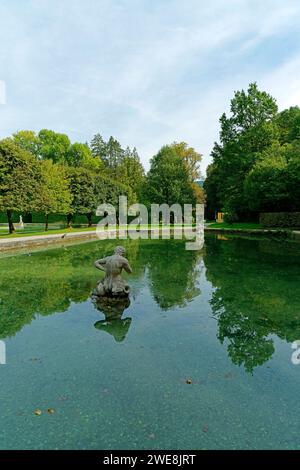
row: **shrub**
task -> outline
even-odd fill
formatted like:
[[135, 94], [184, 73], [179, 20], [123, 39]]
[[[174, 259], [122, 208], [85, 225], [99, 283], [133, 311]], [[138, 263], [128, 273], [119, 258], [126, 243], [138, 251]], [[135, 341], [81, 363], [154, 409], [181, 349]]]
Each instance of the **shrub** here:
[[238, 221], [238, 217], [236, 213], [233, 211], [229, 211], [231, 212], [225, 212], [224, 215], [224, 222], [230, 224], [232, 224]]
[[272, 213], [260, 213], [260, 224], [266, 227], [282, 227], [284, 228], [289, 227], [296, 228], [300, 228], [300, 212], [276, 212]]

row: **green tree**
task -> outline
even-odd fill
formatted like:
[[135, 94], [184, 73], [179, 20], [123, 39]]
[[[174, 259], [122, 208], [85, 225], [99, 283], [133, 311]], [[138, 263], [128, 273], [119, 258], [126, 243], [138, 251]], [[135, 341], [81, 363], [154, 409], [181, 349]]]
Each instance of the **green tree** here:
[[[256, 83], [251, 83], [246, 93], [244, 90], [236, 92], [231, 102], [231, 114], [228, 118], [225, 113], [221, 117], [220, 143], [215, 144], [212, 153], [213, 163], [205, 184], [205, 188], [209, 188], [209, 202], [210, 212], [216, 211], [221, 207], [233, 221], [236, 218], [249, 217], [250, 211], [247, 198], [244, 192], [246, 178], [258, 159], [260, 154], [278, 140], [279, 136], [278, 126], [273, 122], [277, 112], [277, 106], [275, 100], [266, 92], [258, 90]], [[215, 207], [211, 207], [214, 200]]]
[[256, 83], [251, 83], [248, 88], [247, 93], [243, 90], [235, 92], [230, 107], [231, 115], [229, 118], [224, 112], [220, 119], [221, 128], [220, 135], [220, 140], [223, 145], [237, 139], [240, 135], [258, 128], [265, 123], [270, 121], [276, 116], [278, 109], [275, 99], [270, 95], [264, 91], [260, 91]]
[[69, 147], [66, 154], [66, 161], [68, 165], [73, 166], [83, 166], [83, 165], [88, 159], [92, 158], [92, 154], [90, 149], [87, 144], [84, 144], [76, 142]]
[[103, 158], [107, 153], [107, 145], [102, 136], [99, 133], [95, 135], [91, 141], [90, 146], [92, 154], [95, 158], [97, 157], [102, 160]]
[[67, 135], [55, 132], [51, 130], [43, 129], [39, 132], [40, 148], [40, 155], [42, 159], [52, 159], [53, 162], [58, 163], [64, 163], [66, 160], [68, 152], [70, 145], [70, 141]]
[[287, 143], [291, 143], [295, 140], [300, 138], [300, 109], [298, 106], [294, 106], [279, 113], [276, 117], [275, 121], [279, 128], [280, 137], [280, 141], [282, 144]]
[[200, 164], [202, 159], [202, 155], [196, 151], [193, 147], [188, 146], [188, 144], [184, 142], [179, 142], [181, 143], [174, 142], [171, 146], [176, 152], [183, 160], [187, 170], [187, 172], [191, 182], [193, 182], [200, 178], [201, 174], [200, 169]]
[[204, 188], [207, 200], [206, 207], [206, 216], [208, 220], [212, 220], [216, 218], [216, 213], [221, 211], [222, 204], [221, 204], [219, 195], [218, 191], [221, 186], [221, 182], [219, 179], [219, 169], [216, 163], [213, 163], [207, 166], [206, 172], [207, 176], [204, 182]]
[[[288, 162], [286, 171], [289, 193], [289, 211], [300, 211], [300, 152], [298, 149], [298, 153], [295, 153], [293, 158], [289, 159]], [[300, 145], [298, 142], [297, 147]]]
[[249, 207], [254, 211], [281, 211], [288, 210], [289, 202], [289, 195], [286, 178], [286, 169], [287, 165], [286, 161], [283, 157], [279, 158], [271, 157], [258, 162], [250, 172], [247, 177], [245, 183], [245, 192], [249, 202]]
[[205, 190], [196, 182], [191, 183], [191, 185], [193, 193], [195, 202], [199, 204], [205, 204], [206, 202], [206, 195]]
[[112, 175], [115, 176], [117, 175], [117, 171], [118, 167], [121, 163], [124, 157], [125, 152], [122, 148], [120, 143], [115, 139], [111, 136], [108, 141], [106, 147], [106, 154], [102, 156], [104, 163], [110, 170]]
[[97, 195], [95, 187], [95, 174], [91, 171], [85, 168], [70, 167], [68, 171], [70, 183], [70, 188], [72, 196], [72, 203], [69, 211], [67, 217], [68, 226], [71, 226], [73, 215], [76, 214], [86, 215], [90, 226], [92, 223], [92, 216], [96, 209], [97, 205]]
[[28, 130], [22, 130], [15, 133], [13, 135], [13, 141], [23, 149], [31, 153], [37, 157], [39, 156], [40, 150], [40, 140], [38, 136], [34, 131]]
[[73, 200], [70, 211], [67, 216], [68, 225], [71, 225], [74, 213], [75, 214], [87, 215], [89, 226], [92, 226], [92, 216], [95, 215], [97, 207], [103, 203], [109, 203], [117, 207], [119, 202], [119, 196], [123, 195], [127, 196], [129, 205], [130, 204], [135, 201], [135, 196], [131, 188], [104, 175], [99, 175], [92, 171], [85, 168], [70, 167], [69, 171], [70, 185]]
[[7, 213], [9, 228], [9, 232], [13, 234], [14, 228], [12, 216], [14, 211], [29, 212], [38, 208], [38, 202], [41, 185], [41, 173], [39, 163], [34, 156], [21, 148], [11, 139], [5, 139], [0, 142], [0, 210]]
[[175, 203], [181, 204], [194, 202], [194, 194], [190, 182], [187, 170], [183, 160], [172, 146], [165, 146], [152, 158], [150, 170], [147, 176], [147, 198], [150, 203], [156, 203], [160, 204], [165, 203], [171, 205]]
[[188, 146], [188, 144], [184, 142], [179, 142], [181, 143], [174, 142], [171, 146], [182, 159], [184, 163], [193, 192], [195, 201], [198, 203], [205, 203], [206, 197], [204, 189], [199, 185], [197, 181], [201, 177], [200, 167], [200, 163], [202, 159], [202, 155], [196, 151], [193, 147]]
[[125, 155], [123, 159], [117, 168], [117, 179], [122, 183], [132, 188], [133, 192], [137, 195], [138, 200], [140, 201], [143, 187], [145, 183], [145, 172], [136, 149], [135, 147], [132, 151], [127, 147], [125, 151]]
[[40, 161], [42, 173], [41, 187], [39, 205], [39, 211], [45, 214], [45, 230], [48, 231], [48, 222], [49, 214], [58, 213], [64, 214], [69, 212], [72, 200], [72, 196], [70, 190], [69, 181], [65, 167], [59, 164], [55, 164], [50, 160]]
[[97, 204], [95, 205], [97, 206], [103, 203], [109, 203], [113, 205], [116, 209], [117, 223], [119, 223], [118, 206], [119, 208], [119, 196], [126, 196], [128, 201], [129, 205], [137, 201], [136, 195], [130, 186], [125, 185], [121, 182], [117, 181], [106, 175], [97, 176], [95, 179], [95, 191]]
[[76, 142], [70, 146], [67, 152], [66, 157], [66, 163], [71, 166], [79, 167], [83, 167], [91, 170], [98, 171], [104, 166], [100, 158], [94, 157], [88, 145]]
[[126, 154], [120, 143], [115, 138], [111, 136], [107, 142], [105, 142], [102, 136], [98, 133], [93, 138], [90, 145], [92, 154], [93, 156], [99, 158], [103, 162], [105, 167], [108, 171], [107, 170], [107, 174], [115, 178], [117, 177], [118, 173], [118, 167], [122, 162]]
[[273, 211], [296, 211], [300, 209], [300, 143], [295, 140], [292, 144], [286, 143], [282, 145], [278, 142], [276, 142], [258, 156], [259, 158], [252, 169], [247, 176], [245, 182], [245, 193], [251, 210], [272, 212]]

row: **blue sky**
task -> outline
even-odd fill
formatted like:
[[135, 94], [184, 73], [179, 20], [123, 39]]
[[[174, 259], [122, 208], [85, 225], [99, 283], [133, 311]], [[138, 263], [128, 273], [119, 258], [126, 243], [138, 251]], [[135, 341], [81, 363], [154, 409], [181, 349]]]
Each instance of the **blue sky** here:
[[136, 146], [145, 167], [149, 168], [149, 160], [162, 145], [175, 141], [186, 141], [204, 155], [202, 166], [203, 173], [210, 160], [210, 151], [219, 131], [218, 119], [223, 111], [227, 111], [234, 91], [246, 87], [252, 80], [276, 97], [280, 109], [300, 103], [300, 4], [299, 0], [104, 0], [0, 0], [0, 91], [6, 88], [6, 104], [0, 104], [0, 138], [19, 130], [48, 128], [68, 134], [72, 141], [89, 141], [97, 131], [107, 138], [111, 135], [119, 139], [123, 146]]

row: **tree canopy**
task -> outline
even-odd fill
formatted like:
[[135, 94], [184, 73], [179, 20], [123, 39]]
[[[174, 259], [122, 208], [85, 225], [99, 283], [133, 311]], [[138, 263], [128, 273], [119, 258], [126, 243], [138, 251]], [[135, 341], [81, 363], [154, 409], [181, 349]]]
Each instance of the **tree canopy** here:
[[171, 146], [182, 159], [183, 159], [190, 181], [193, 182], [199, 179], [201, 175], [200, 168], [200, 163], [202, 159], [202, 155], [196, 151], [193, 147], [189, 146], [186, 142], [174, 142]]
[[37, 210], [40, 191], [41, 171], [39, 164], [35, 157], [25, 150], [20, 147], [11, 139], [0, 140], [0, 210], [7, 212], [10, 233], [14, 230], [12, 219], [12, 212], [16, 210], [25, 211]]
[[54, 162], [61, 162], [65, 161], [68, 151], [70, 147], [70, 142], [69, 137], [65, 134], [58, 133], [51, 130], [46, 129], [42, 129], [38, 134], [40, 145], [39, 154], [42, 159], [50, 159]]
[[207, 195], [207, 216], [211, 219], [216, 211], [224, 211], [228, 221], [240, 220], [252, 218], [260, 211], [291, 210], [300, 210], [300, 199], [295, 200], [294, 192], [299, 195], [297, 188], [299, 181], [299, 166], [300, 108], [294, 107], [279, 113], [275, 99], [267, 93], [259, 90], [256, 83], [251, 83], [246, 93], [244, 90], [235, 92], [234, 97], [231, 101], [230, 116], [223, 114], [220, 119], [220, 142], [215, 144], [212, 151], [213, 163], [207, 168], [207, 178], [204, 185]]
[[45, 214], [45, 220], [46, 230], [48, 230], [48, 218], [49, 214], [59, 213], [64, 214], [69, 213], [72, 200], [72, 196], [66, 168], [62, 165], [53, 163], [52, 160], [45, 160], [41, 162], [41, 171], [42, 179], [40, 183], [39, 196], [39, 211]]
[[177, 203], [181, 204], [194, 202], [195, 200], [187, 169], [183, 160], [174, 147], [175, 146], [165, 146], [152, 158], [150, 170], [147, 176], [147, 199], [152, 203], [156, 203], [161, 204], [165, 203], [171, 205]]

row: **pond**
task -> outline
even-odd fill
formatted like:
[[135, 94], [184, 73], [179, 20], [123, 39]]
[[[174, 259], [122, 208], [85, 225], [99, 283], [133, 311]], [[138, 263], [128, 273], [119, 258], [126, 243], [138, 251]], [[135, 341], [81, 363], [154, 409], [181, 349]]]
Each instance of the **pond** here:
[[130, 305], [120, 305], [118, 318], [111, 319], [109, 311], [95, 306], [89, 296], [102, 274], [92, 266], [95, 259], [111, 253], [118, 241], [100, 241], [0, 257], [0, 338], [6, 343], [6, 365], [0, 365], [0, 449], [299, 449], [300, 419], [299, 401], [300, 385], [300, 367], [292, 343], [300, 338], [300, 245], [262, 239], [256, 240], [212, 236], [207, 237], [202, 251], [186, 251], [184, 240], [131, 240], [123, 242], [134, 272], [128, 279], [132, 288]]

